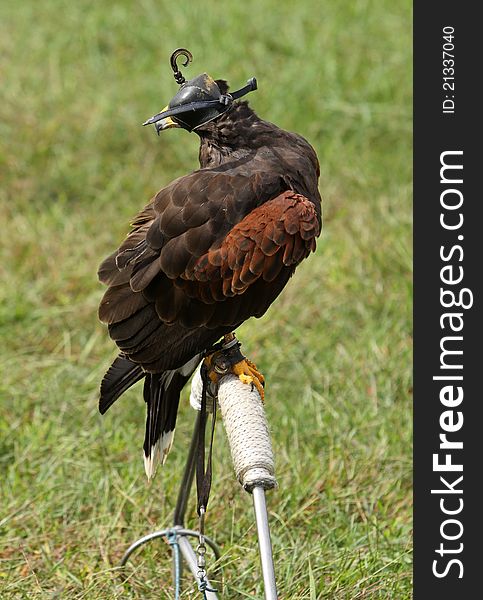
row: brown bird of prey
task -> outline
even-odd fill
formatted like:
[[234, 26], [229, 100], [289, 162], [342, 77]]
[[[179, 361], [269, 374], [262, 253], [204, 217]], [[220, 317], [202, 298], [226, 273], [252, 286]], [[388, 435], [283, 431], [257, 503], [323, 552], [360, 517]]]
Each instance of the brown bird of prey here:
[[[172, 442], [181, 390], [209, 349], [223, 336], [233, 331], [250, 317], [261, 317], [284, 288], [298, 264], [314, 250], [321, 226], [321, 200], [318, 189], [319, 165], [315, 151], [304, 138], [259, 118], [246, 102], [236, 100], [257, 87], [254, 77], [244, 88], [230, 94], [225, 80], [214, 80], [206, 73], [186, 82], [177, 66], [177, 59], [183, 55], [186, 67], [192, 56], [186, 49], [179, 49], [171, 56], [171, 65], [180, 88], [167, 107], [143, 124], [154, 124], [158, 133], [170, 128], [180, 128], [197, 134], [200, 138], [199, 169], [175, 180], [158, 192], [134, 219], [130, 233], [118, 249], [101, 263], [98, 274], [100, 281], [108, 286], [99, 308], [99, 316], [121, 351], [101, 383], [99, 409], [102, 414], [133, 384], [144, 378], [144, 400], [148, 404], [144, 448], [146, 475], [151, 478], [158, 462], [164, 462]], [[261, 378], [252, 364], [244, 361], [240, 370], [259, 386]]]

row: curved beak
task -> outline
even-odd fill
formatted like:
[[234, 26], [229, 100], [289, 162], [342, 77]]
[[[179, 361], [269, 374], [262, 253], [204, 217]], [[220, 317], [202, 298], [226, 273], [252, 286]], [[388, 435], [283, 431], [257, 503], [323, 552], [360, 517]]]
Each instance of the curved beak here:
[[161, 116], [170, 108], [167, 106], [160, 111], [160, 112], [149, 119], [143, 123], [143, 126], [154, 124], [158, 136], [161, 131], [171, 128], [177, 128], [182, 127], [170, 117], [165, 117]]

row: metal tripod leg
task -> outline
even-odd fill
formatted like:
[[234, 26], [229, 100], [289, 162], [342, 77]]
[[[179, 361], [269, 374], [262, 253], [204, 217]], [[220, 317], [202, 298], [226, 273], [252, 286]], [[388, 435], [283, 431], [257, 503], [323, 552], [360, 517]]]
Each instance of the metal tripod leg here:
[[[198, 532], [184, 528], [184, 521], [191, 488], [195, 472], [197, 439], [200, 425], [200, 415], [198, 414], [196, 420], [185, 468], [178, 496], [174, 514], [174, 525], [172, 528], [159, 531], [143, 536], [131, 545], [125, 553], [121, 561], [120, 566], [124, 567], [131, 555], [136, 549], [153, 540], [161, 537], [165, 537], [171, 534], [176, 534], [179, 549], [195, 580], [199, 583], [197, 557], [187, 537], [193, 537], [198, 538], [199, 534]], [[205, 543], [211, 547], [217, 560], [220, 558], [220, 551], [215, 542], [205, 536]], [[213, 592], [207, 590], [205, 593], [207, 600], [217, 600], [218, 596]], [[205, 578], [208, 588], [212, 588], [212, 584]], [[181, 577], [181, 567], [182, 561], [180, 561], [180, 570], [177, 576]], [[173, 550], [173, 568], [174, 566], [175, 555]]]

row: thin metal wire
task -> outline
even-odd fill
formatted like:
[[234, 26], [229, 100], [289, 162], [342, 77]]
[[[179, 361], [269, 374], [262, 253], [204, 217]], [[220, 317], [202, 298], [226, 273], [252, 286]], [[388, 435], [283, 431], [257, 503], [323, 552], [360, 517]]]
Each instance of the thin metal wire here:
[[[120, 564], [121, 567], [125, 566], [131, 555], [136, 549], [149, 542], [155, 539], [167, 536], [171, 530], [176, 530], [178, 537], [190, 537], [199, 538], [199, 532], [194, 530], [187, 529], [175, 526], [175, 527], [151, 533], [140, 538], [131, 545], [125, 553]], [[220, 549], [214, 541], [207, 537], [205, 537], [205, 542], [213, 551], [217, 560], [220, 558], [221, 554]]]

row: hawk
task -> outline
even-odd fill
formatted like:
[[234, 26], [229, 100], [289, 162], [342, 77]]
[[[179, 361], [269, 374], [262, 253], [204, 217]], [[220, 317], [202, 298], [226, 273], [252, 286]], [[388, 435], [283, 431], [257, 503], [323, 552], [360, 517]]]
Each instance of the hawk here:
[[[173, 127], [197, 133], [200, 140], [199, 158], [200, 168], [175, 180], [158, 192], [134, 219], [130, 233], [118, 249], [103, 261], [98, 270], [99, 280], [108, 287], [99, 306], [99, 319], [108, 325], [109, 335], [121, 351], [101, 382], [99, 408], [102, 415], [133, 384], [144, 378], [144, 397], [147, 407], [144, 453], [146, 475], [151, 479], [159, 462], [163, 463], [171, 447], [176, 421], [180, 392], [206, 353], [220, 338], [232, 332], [250, 317], [261, 317], [284, 288], [298, 264], [314, 250], [321, 226], [321, 198], [318, 190], [319, 164], [315, 151], [302, 136], [286, 131], [258, 117], [246, 102], [237, 99], [258, 87], [253, 77], [244, 88], [230, 94], [226, 80], [215, 80], [205, 73], [187, 82], [178, 69], [177, 59], [183, 55], [185, 67], [192, 58], [188, 50], [179, 49], [171, 56], [171, 65], [180, 88], [167, 107], [143, 124], [153, 124], [158, 133]], [[247, 360], [241, 370], [259, 385], [263, 378]]]

